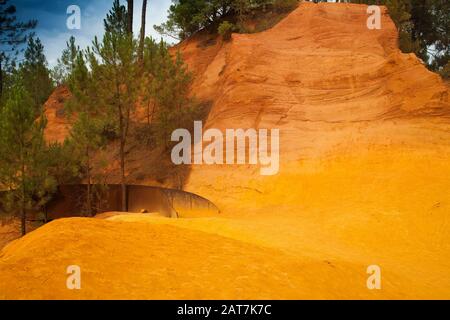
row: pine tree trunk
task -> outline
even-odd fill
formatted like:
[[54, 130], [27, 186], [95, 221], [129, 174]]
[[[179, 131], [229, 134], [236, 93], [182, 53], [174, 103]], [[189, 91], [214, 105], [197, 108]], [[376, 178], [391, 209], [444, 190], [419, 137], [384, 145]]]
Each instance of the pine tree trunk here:
[[124, 145], [125, 145], [123, 139], [121, 139], [120, 146], [120, 153], [121, 173], [121, 183], [122, 203], [122, 211], [125, 212], [127, 211], [127, 197], [125, 179], [125, 164]]
[[[125, 117], [123, 112], [123, 108], [121, 100], [121, 95], [120, 86], [119, 82], [116, 82], [116, 92], [118, 99], [118, 110], [119, 132], [120, 140], [119, 155], [120, 159], [121, 181], [121, 208], [123, 212], [127, 212], [127, 196], [125, 180], [125, 147], [127, 130], [126, 128]], [[129, 118], [126, 119], [129, 121]]]
[[21, 235], [24, 236], [26, 235], [26, 214], [23, 203], [21, 206]]
[[151, 121], [153, 122], [155, 115], [156, 106], [156, 102], [154, 101], [152, 102], [153, 104], [151, 116]]
[[139, 48], [139, 62], [141, 63], [143, 62], [144, 54], [143, 55], [144, 49], [145, 32], [146, 22], [146, 16], [147, 0], [143, 0], [142, 10], [141, 23], [140, 37]]
[[92, 213], [91, 193], [91, 184], [88, 180], [87, 187], [87, 213], [89, 217], [93, 216]]
[[45, 209], [44, 214], [44, 222], [45, 224], [48, 223], [48, 208], [46, 204], [44, 208]]
[[147, 125], [150, 126], [150, 101], [148, 101], [147, 106]]
[[21, 234], [22, 236], [26, 235], [26, 220], [25, 201], [25, 180], [24, 182], [25, 167], [23, 157], [23, 153], [22, 155], [22, 159], [21, 186], [21, 197], [20, 206], [21, 226]]
[[133, 14], [134, 10], [133, 5], [133, 0], [127, 0], [127, 6], [128, 4], [127, 13], [127, 30], [129, 34], [132, 34], [133, 32]]
[[122, 211], [125, 212], [127, 211], [127, 199], [125, 179], [125, 138], [126, 140], [125, 134], [125, 130], [124, 117], [122, 112], [122, 108], [123, 107], [119, 106], [119, 120], [120, 142], [120, 147], [119, 152], [121, 172], [121, 192], [122, 198]]
[[90, 164], [90, 159], [89, 148], [87, 148], [87, 191], [87, 212], [88, 216], [92, 216], [92, 201], [91, 192], [92, 194], [91, 187], [91, 183]]

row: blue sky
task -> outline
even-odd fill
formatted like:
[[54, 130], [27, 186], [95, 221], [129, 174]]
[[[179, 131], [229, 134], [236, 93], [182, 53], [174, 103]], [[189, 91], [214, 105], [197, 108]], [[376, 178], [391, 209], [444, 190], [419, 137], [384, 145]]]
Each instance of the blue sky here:
[[[75, 36], [78, 44], [83, 48], [90, 44], [95, 35], [101, 36], [103, 33], [103, 20], [112, 6], [113, 0], [10, 0], [9, 3], [15, 5], [17, 9], [17, 15], [20, 20], [37, 19], [38, 25], [35, 31], [37, 36], [41, 39], [45, 47], [45, 51], [50, 67], [54, 66], [62, 51], [66, 47], [66, 42], [71, 35]], [[153, 24], [159, 24], [165, 21], [167, 16], [167, 12], [172, 0], [148, 0], [147, 17], [146, 35], [151, 35], [155, 37], [161, 37], [153, 29]], [[81, 11], [81, 30], [69, 30], [66, 25], [66, 21], [69, 16], [66, 12], [69, 5], [76, 5], [80, 7]], [[140, 27], [142, 0], [134, 0], [134, 28], [136, 35]], [[126, 4], [126, 0], [121, 0], [121, 3]]]

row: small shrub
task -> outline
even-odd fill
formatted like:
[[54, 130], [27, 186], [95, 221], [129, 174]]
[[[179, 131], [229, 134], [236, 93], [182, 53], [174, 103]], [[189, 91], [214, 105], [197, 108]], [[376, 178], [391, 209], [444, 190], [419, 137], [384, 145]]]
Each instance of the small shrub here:
[[119, 129], [115, 128], [114, 124], [110, 123], [106, 123], [103, 128], [101, 133], [103, 137], [109, 141], [112, 141], [118, 139], [118, 130]]
[[231, 38], [232, 33], [235, 27], [233, 24], [227, 21], [225, 21], [221, 23], [218, 28], [218, 32], [222, 37], [224, 41], [229, 41]]

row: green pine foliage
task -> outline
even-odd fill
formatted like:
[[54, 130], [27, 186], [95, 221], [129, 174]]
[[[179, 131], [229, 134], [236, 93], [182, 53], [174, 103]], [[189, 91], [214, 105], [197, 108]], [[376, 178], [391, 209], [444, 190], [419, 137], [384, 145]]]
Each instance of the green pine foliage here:
[[7, 100], [3, 98], [4, 86], [4, 81], [15, 67], [16, 61], [19, 55], [23, 50], [22, 45], [26, 43], [31, 33], [30, 31], [35, 28], [37, 24], [37, 20], [31, 20], [24, 22], [18, 20], [16, 6], [7, 0], [1, 0], [0, 3], [0, 99], [0, 103]]
[[93, 205], [93, 190], [92, 186], [96, 181], [92, 173], [95, 153], [106, 144], [106, 138], [102, 135], [106, 120], [102, 115], [102, 105], [97, 97], [98, 82], [93, 77], [87, 68], [83, 52], [80, 51], [74, 63], [72, 74], [69, 76], [68, 83], [69, 88], [72, 93], [72, 99], [68, 101], [66, 107], [68, 112], [75, 120], [71, 130], [71, 134], [68, 143], [72, 148], [73, 153], [78, 162], [81, 176], [86, 179], [86, 198], [85, 205], [86, 213], [89, 217], [94, 214]]
[[158, 26], [154, 26], [155, 30], [164, 35], [167, 35], [177, 39], [184, 39], [205, 28], [212, 28], [215, 32], [222, 21], [230, 17], [235, 18], [237, 24], [242, 26], [244, 22], [253, 12], [260, 11], [264, 12], [270, 8], [280, 13], [292, 10], [298, 5], [298, 0], [202, 0], [174, 0], [168, 12], [168, 18], [166, 22]]
[[125, 34], [127, 31], [127, 8], [123, 5], [120, 4], [119, 0], [114, 0], [113, 6], [107, 15], [106, 19], [104, 19], [104, 27], [107, 32], [121, 34]]
[[0, 180], [3, 187], [10, 191], [7, 195], [6, 206], [19, 212], [21, 217], [23, 236], [26, 232], [26, 218], [27, 210], [37, 209], [43, 206], [49, 199], [56, 186], [56, 181], [48, 172], [48, 153], [45, 144], [43, 134], [46, 123], [45, 117], [36, 118], [36, 110], [33, 100], [27, 92], [24, 86], [19, 79], [13, 88], [5, 105], [1, 111], [0, 120]]
[[85, 50], [79, 50], [74, 40], [69, 42], [62, 61], [67, 68], [66, 82], [73, 96], [65, 107], [75, 121], [71, 132], [70, 143], [79, 162], [82, 178], [87, 181], [88, 195], [86, 206], [88, 212], [92, 214], [91, 182], [95, 180], [92, 174], [94, 163], [95, 151], [112, 141], [117, 147], [117, 156], [119, 160], [122, 189], [122, 210], [126, 211], [126, 175], [127, 157], [133, 137], [131, 133], [137, 130], [138, 125], [132, 121], [138, 104], [147, 106], [147, 124], [145, 129], [154, 143], [165, 148], [169, 147], [170, 135], [173, 130], [183, 126], [191, 126], [200, 109], [194, 99], [189, 96], [189, 88], [193, 79], [180, 55], [172, 56], [167, 45], [162, 41], [158, 43], [149, 37], [144, 40], [143, 60], [139, 59], [140, 53], [138, 43], [125, 29], [126, 24], [123, 20], [127, 15], [124, 7], [116, 3], [105, 20], [105, 33], [102, 39], [95, 38], [91, 47]]
[[448, 73], [450, 60], [450, 21], [450, 1], [446, 0], [352, 0], [349, 2], [358, 3], [362, 3], [372, 5], [385, 5], [388, 9], [390, 15], [399, 30], [399, 46], [402, 51], [408, 53], [413, 52], [424, 61], [430, 69], [441, 74], [445, 78], [449, 77]]
[[144, 51], [144, 72], [141, 90], [143, 99], [143, 103], [147, 106], [147, 114], [148, 124], [152, 119], [152, 127], [156, 143], [168, 149], [171, 132], [177, 128], [184, 127], [191, 127], [194, 119], [200, 115], [201, 109], [194, 99], [189, 96], [189, 89], [193, 79], [192, 75], [188, 69], [179, 53], [174, 58], [170, 54], [167, 45], [162, 41], [158, 44], [152, 38], [147, 38], [145, 42]]
[[129, 141], [129, 136], [131, 121], [131, 116], [135, 109], [138, 96], [139, 80], [140, 69], [137, 62], [137, 43], [129, 33], [123, 34], [119, 32], [108, 32], [107, 30], [101, 42], [95, 37], [92, 50], [89, 54], [89, 59], [91, 62], [91, 68], [95, 79], [101, 83], [98, 88], [97, 94], [107, 108], [105, 115], [111, 116], [118, 139], [119, 148], [118, 153], [120, 161], [120, 171], [122, 190], [122, 210], [126, 212], [126, 176], [125, 171], [127, 144]]
[[75, 66], [76, 60], [80, 51], [80, 47], [76, 45], [76, 40], [74, 36], [71, 36], [68, 42], [66, 42], [66, 47], [63, 51], [61, 56], [58, 60], [57, 64], [50, 73], [54, 81], [57, 85], [61, 85], [65, 84], [72, 73]]
[[228, 21], [224, 21], [219, 25], [218, 32], [222, 37], [224, 41], [229, 41], [231, 38], [232, 32], [234, 31], [235, 27], [233, 24]]
[[34, 103], [37, 114], [41, 107], [47, 100], [54, 89], [53, 81], [52, 81], [46, 58], [44, 54], [44, 48], [39, 38], [30, 37], [28, 41], [28, 45], [24, 55], [24, 62], [20, 65], [19, 70], [25, 89], [28, 92]]

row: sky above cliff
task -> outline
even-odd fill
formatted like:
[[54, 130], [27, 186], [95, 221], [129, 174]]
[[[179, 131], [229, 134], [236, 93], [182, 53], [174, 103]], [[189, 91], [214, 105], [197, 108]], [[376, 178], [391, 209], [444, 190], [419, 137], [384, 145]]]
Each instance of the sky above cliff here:
[[[38, 19], [38, 25], [35, 31], [36, 35], [42, 40], [50, 67], [53, 67], [56, 63], [66, 45], [66, 41], [73, 35], [76, 39], [78, 44], [83, 48], [90, 45], [95, 35], [99, 36], [103, 36], [103, 20], [112, 6], [113, 0], [10, 0], [9, 3], [16, 5], [18, 19], [22, 21], [32, 19]], [[159, 38], [161, 36], [153, 29], [153, 25], [162, 23], [166, 20], [167, 12], [172, 0], [148, 0], [146, 35]], [[81, 18], [81, 29], [67, 29], [67, 20], [70, 16], [67, 12], [67, 8], [72, 5], [76, 5], [80, 8]], [[134, 29], [136, 33], [140, 28], [142, 0], [135, 0], [134, 9]], [[122, 5], [127, 1], [121, 0]]]

